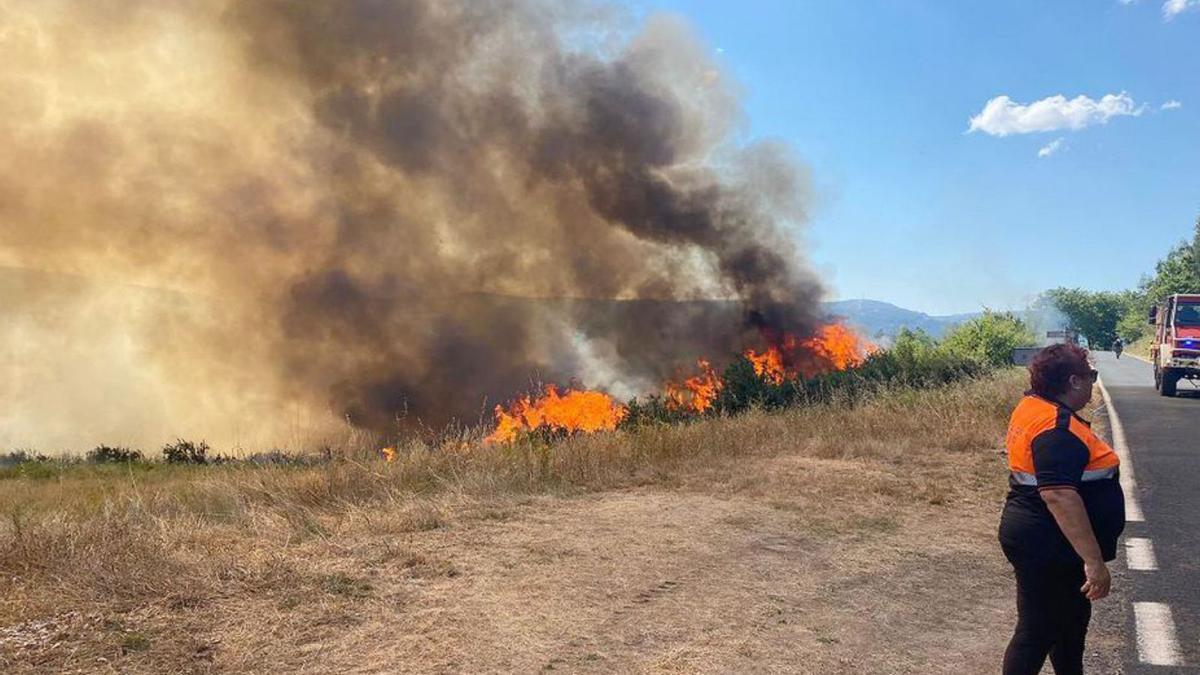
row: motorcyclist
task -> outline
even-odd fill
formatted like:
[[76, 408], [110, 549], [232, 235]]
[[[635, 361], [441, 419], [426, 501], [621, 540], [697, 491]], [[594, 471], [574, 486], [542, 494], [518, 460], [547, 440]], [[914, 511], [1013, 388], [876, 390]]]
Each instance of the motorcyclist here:
[[1119, 359], [1123, 350], [1123, 343], [1122, 339], [1118, 335], [1114, 340], [1112, 344], [1112, 350], [1115, 354], [1116, 358]]

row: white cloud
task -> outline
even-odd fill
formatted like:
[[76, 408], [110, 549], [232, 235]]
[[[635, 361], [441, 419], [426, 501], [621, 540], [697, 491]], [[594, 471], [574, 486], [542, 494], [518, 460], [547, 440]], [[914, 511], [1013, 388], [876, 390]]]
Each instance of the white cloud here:
[[1130, 5], [1134, 4], [1139, 0], [1118, 0], [1120, 4], [1125, 5]]
[[1106, 123], [1110, 118], [1122, 116], [1140, 116], [1146, 107], [1137, 105], [1124, 91], [1119, 94], [1108, 94], [1097, 100], [1081, 95], [1069, 100], [1063, 95], [1052, 96], [1026, 105], [1015, 102], [1006, 95], [998, 96], [987, 102], [979, 114], [970, 118], [968, 132], [980, 131], [995, 136], [1053, 131], [1066, 129], [1079, 130], [1092, 125]]
[[1190, 9], [1200, 8], [1200, 0], [1166, 0], [1163, 5], [1162, 10], [1165, 19], [1170, 20], [1176, 16]]
[[1177, 109], [1182, 107], [1182, 103], [1177, 100], [1170, 100], [1160, 105], [1160, 110], [1168, 110]]
[[1037, 157], [1042, 158], [1048, 157], [1059, 151], [1063, 146], [1063, 138], [1058, 138], [1038, 150]]

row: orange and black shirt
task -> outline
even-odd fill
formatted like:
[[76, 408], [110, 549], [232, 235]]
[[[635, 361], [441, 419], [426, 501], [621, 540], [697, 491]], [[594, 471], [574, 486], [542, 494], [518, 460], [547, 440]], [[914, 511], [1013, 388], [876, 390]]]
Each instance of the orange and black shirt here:
[[1072, 489], [1080, 493], [1105, 560], [1115, 558], [1117, 540], [1124, 527], [1124, 496], [1119, 483], [1119, 459], [1114, 450], [1091, 429], [1091, 425], [1062, 404], [1028, 393], [1012, 413], [1006, 442], [1010, 475], [1010, 488], [1001, 522], [1000, 539], [1007, 551], [1052, 560], [1079, 560], [1054, 520], [1040, 493], [1047, 490]]

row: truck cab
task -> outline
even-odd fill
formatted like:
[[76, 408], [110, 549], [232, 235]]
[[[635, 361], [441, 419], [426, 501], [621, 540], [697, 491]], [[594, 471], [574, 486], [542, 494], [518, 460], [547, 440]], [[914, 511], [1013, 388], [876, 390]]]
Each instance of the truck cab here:
[[1176, 396], [1178, 382], [1183, 379], [1194, 380], [1200, 379], [1200, 294], [1177, 294], [1168, 297], [1150, 310], [1150, 323], [1155, 326], [1154, 340], [1151, 350], [1151, 359], [1154, 366], [1155, 386], [1162, 396]]

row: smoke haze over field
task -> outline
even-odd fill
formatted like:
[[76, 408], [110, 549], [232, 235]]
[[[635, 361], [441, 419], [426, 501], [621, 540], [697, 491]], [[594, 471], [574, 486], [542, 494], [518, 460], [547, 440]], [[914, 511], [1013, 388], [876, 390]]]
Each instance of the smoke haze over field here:
[[[190, 3], [19, 0], [0, 3], [0, 272], [0, 300], [10, 313], [0, 334], [0, 366], [13, 375], [0, 388], [0, 446], [160, 442], [176, 434], [249, 444], [285, 442], [305, 428], [344, 418], [372, 431], [393, 428], [398, 414], [436, 426], [456, 418], [470, 422], [535, 379], [602, 387], [623, 395], [648, 390], [699, 356], [730, 354], [761, 340], [762, 330], [808, 332], [818, 319], [821, 289], [796, 252], [794, 228], [803, 222], [808, 189], [804, 170], [778, 145], [733, 143], [741, 110], [719, 70], [677, 21], [660, 17], [634, 28], [604, 5], [550, 1], [262, 1]], [[730, 300], [729, 306], [671, 301]]]

